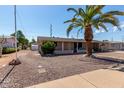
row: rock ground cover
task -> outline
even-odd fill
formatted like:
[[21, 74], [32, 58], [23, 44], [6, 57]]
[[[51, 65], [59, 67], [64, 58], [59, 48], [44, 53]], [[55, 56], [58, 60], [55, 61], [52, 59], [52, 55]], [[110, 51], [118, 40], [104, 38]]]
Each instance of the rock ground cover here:
[[[19, 65], [14, 67], [14, 68], [12, 71], [4, 81], [0, 85], [0, 87], [7, 87], [11, 88], [16, 87], [25, 87], [32, 86], [32, 85], [40, 83], [57, 79], [73, 75], [88, 72], [94, 70], [105, 68], [106, 68], [115, 64], [116, 63], [114, 63], [107, 61], [83, 57], [83, 54], [77, 55], [66, 55], [62, 56], [48, 57], [41, 57], [38, 53], [33, 51], [34, 52], [29, 52], [27, 55], [21, 56], [19, 58], [22, 63], [22, 64]], [[1, 72], [0, 78], [4, 77], [3, 76], [3, 73], [5, 73], [5, 68], [6, 70], [8, 69], [8, 65], [0, 69], [0, 74]]]

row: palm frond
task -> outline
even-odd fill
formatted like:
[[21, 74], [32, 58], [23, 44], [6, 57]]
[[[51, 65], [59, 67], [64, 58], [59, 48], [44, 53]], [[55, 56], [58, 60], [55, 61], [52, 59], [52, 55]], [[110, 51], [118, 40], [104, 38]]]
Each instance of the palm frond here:
[[79, 11], [79, 15], [83, 17], [82, 18], [86, 17], [87, 16], [85, 12], [82, 8], [79, 8], [78, 11]]
[[78, 16], [78, 10], [77, 10], [73, 8], [68, 8], [67, 11], [73, 11], [75, 13], [74, 17], [77, 16]]
[[104, 5], [98, 5], [94, 6], [94, 8], [93, 15], [91, 16], [93, 16], [97, 14], [102, 14], [102, 11], [101, 10], [106, 6]]
[[108, 30], [106, 26], [104, 26], [106, 25], [102, 23], [98, 25], [105, 30], [107, 33], [108, 31]]
[[106, 13], [105, 14], [118, 15], [124, 15], [124, 12], [118, 11], [110, 11]]
[[94, 6], [92, 5], [86, 5], [85, 13], [86, 12], [88, 14], [90, 8]]
[[90, 19], [91, 19], [95, 16], [99, 14], [102, 14], [102, 11], [101, 10], [106, 6], [102, 5], [95, 5], [93, 6], [89, 9], [89, 10], [88, 14]]
[[73, 20], [68, 20], [63, 23], [66, 23], [73, 22], [71, 21]]
[[65, 21], [64, 23], [68, 23], [71, 22], [73, 22], [71, 23], [76, 22], [77, 18], [73, 17], [75, 18], [73, 18], [70, 20]]
[[102, 21], [102, 22], [112, 24], [112, 25], [117, 27], [120, 31], [121, 30], [119, 21], [116, 17], [112, 17], [110, 18], [109, 16], [108, 18], [104, 18]]
[[73, 26], [74, 25], [70, 24], [67, 29], [67, 37], [69, 37], [70, 32], [73, 28]]
[[82, 34], [82, 30], [83, 28], [82, 27], [78, 29], [77, 34], [77, 38], [78, 38], [80, 31]]
[[105, 23], [110, 23], [115, 26], [119, 26], [119, 20], [115, 17], [104, 17], [106, 18], [102, 18], [101, 21]]

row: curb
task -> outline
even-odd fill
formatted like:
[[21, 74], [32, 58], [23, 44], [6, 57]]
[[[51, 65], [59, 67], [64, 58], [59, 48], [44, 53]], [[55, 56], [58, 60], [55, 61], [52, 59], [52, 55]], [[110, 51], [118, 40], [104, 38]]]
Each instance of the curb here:
[[116, 63], [119, 63], [124, 64], [124, 59], [120, 59], [108, 57], [96, 56], [94, 56], [92, 57], [97, 59], [109, 61]]

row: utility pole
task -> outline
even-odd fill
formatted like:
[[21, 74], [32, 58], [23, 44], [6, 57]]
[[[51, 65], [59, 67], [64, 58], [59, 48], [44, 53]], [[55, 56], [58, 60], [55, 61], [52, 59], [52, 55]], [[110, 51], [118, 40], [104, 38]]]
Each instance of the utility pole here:
[[52, 37], [52, 24], [50, 24], [50, 37]]
[[14, 5], [14, 24], [15, 36], [15, 45], [16, 53], [15, 54], [16, 58], [12, 60], [9, 64], [10, 65], [18, 65], [22, 63], [17, 59], [17, 29], [16, 16], [16, 5]]
[[15, 31], [15, 42], [16, 54], [16, 60], [17, 58], [17, 31], [16, 18], [16, 5], [14, 5], [14, 19]]

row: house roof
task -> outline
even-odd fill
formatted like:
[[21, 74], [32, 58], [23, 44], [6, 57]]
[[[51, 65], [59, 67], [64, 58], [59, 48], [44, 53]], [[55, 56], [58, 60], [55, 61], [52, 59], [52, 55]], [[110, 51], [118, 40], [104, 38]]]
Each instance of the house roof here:
[[[7, 39], [11, 39], [15, 40], [15, 37], [13, 36], [0, 36], [0, 43], [5, 43]], [[3, 40], [3, 38], [4, 38], [4, 39]], [[17, 41], [18, 43], [18, 40]]]
[[13, 36], [0, 36], [0, 38], [16, 38]]
[[[38, 42], [41, 41], [49, 40], [54, 41], [58, 41], [71, 42], [85, 42], [85, 40], [84, 39], [80, 39], [70, 38], [66, 38], [54, 37], [50, 37], [38, 36], [37, 39]], [[102, 41], [93, 40], [93, 42], [100, 42]]]
[[[66, 38], [54, 37], [48, 37], [38, 36], [38, 42], [40, 40], [44, 41], [45, 40], [58, 41], [71, 42], [82, 42], [82, 39], [78, 39], [70, 38]], [[83, 39], [83, 41], [84, 41], [84, 40]]]
[[102, 41], [105, 43], [122, 43], [124, 42], [116, 41]]

